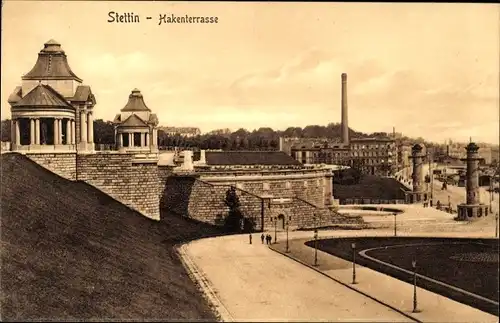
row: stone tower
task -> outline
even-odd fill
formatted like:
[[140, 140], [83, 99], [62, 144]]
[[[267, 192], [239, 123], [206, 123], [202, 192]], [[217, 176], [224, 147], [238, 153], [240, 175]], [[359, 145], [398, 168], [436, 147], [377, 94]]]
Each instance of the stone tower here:
[[71, 69], [68, 63], [67, 57], [59, 42], [50, 40], [44, 44], [44, 48], [39, 52], [37, 60], [33, 68], [22, 77], [22, 84], [15, 89], [8, 99], [12, 114], [12, 150], [20, 152], [39, 152], [94, 151], [93, 136], [93, 108], [96, 103], [95, 98], [89, 86], [82, 85], [82, 81]]
[[114, 122], [115, 126], [116, 144], [118, 150], [122, 152], [143, 152], [158, 153], [157, 140], [157, 133], [158, 119], [145, 104], [143, 96], [138, 89], [134, 89], [129, 96], [127, 104], [121, 109], [121, 113], [116, 115]]
[[413, 190], [411, 193], [411, 198], [410, 203], [414, 203], [423, 202], [425, 199], [425, 193], [423, 187], [423, 159], [424, 155], [422, 153], [423, 147], [419, 144], [415, 144], [412, 148], [412, 154], [410, 158], [412, 159], [413, 165], [412, 182]]
[[466, 203], [458, 205], [458, 219], [463, 221], [476, 219], [488, 215], [488, 206], [481, 203], [480, 199], [479, 182], [479, 162], [482, 158], [478, 154], [479, 147], [474, 143], [470, 142], [465, 149], [467, 152], [466, 158], [461, 160], [466, 162]]

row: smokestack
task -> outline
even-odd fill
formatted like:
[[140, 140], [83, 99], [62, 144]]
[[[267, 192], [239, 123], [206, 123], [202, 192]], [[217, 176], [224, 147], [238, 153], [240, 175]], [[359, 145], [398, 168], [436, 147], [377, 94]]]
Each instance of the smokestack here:
[[349, 137], [348, 116], [347, 93], [347, 75], [346, 73], [342, 73], [341, 78], [342, 85], [341, 102], [341, 117], [342, 139], [342, 143], [346, 145], [350, 144], [349, 143]]

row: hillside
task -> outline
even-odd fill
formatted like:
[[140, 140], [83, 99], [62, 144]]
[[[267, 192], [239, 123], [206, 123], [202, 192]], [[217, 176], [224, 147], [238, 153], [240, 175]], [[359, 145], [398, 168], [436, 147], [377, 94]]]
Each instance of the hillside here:
[[215, 320], [214, 315], [183, 267], [173, 248], [174, 244], [203, 236], [218, 234], [217, 229], [204, 224], [187, 222], [183, 219], [169, 215], [167, 222], [156, 222], [142, 216], [85, 183], [68, 181], [48, 171], [21, 155], [15, 154], [3, 154], [1, 158], [2, 187], [1, 192], [1, 314], [2, 320], [125, 320], [184, 320], [188, 321]]

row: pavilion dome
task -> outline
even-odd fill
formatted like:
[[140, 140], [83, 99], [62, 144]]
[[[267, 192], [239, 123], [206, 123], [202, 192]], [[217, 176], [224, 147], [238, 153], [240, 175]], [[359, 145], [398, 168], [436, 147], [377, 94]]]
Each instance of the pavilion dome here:
[[24, 80], [75, 80], [79, 82], [83, 82], [71, 69], [68, 63], [66, 54], [62, 48], [60, 43], [52, 39], [44, 43], [44, 48], [39, 52], [37, 60], [34, 67], [26, 74], [21, 78]]
[[134, 88], [129, 96], [129, 99], [127, 103], [124, 108], [121, 109], [122, 112], [133, 112], [146, 111], [150, 112], [151, 111], [146, 105], [144, 101], [143, 96], [140, 91], [136, 87], [135, 90]]

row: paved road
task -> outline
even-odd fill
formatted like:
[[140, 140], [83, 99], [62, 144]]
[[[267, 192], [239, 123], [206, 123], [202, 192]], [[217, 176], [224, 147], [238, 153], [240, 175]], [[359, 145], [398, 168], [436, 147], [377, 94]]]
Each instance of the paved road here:
[[208, 279], [234, 321], [359, 321], [408, 322], [410, 319], [322, 275], [271, 250], [267, 246], [260, 243], [249, 245], [247, 235], [198, 240], [188, 245], [187, 253]]
[[[253, 244], [248, 244], [248, 235], [239, 235], [198, 240], [188, 244], [185, 249], [187, 254], [198, 268], [203, 280], [207, 281], [233, 320], [238, 321], [382, 321], [386, 322], [409, 321], [407, 317], [369, 298], [349, 289], [294, 261], [276, 253], [260, 243], [259, 235], [254, 235]], [[449, 214], [430, 208], [403, 205], [405, 212], [398, 216], [398, 235], [411, 236], [466, 236], [491, 237], [495, 229], [481, 227], [474, 223], [470, 224], [453, 221]], [[392, 227], [375, 230], [341, 231], [320, 231], [320, 237], [345, 236], [388, 236], [393, 234]], [[456, 303], [456, 309], [448, 312], [453, 313], [468, 313], [469, 317], [473, 317], [477, 310]], [[311, 238], [312, 232], [290, 232], [290, 239]], [[280, 232], [277, 239], [283, 241], [286, 233]], [[371, 220], [383, 218], [388, 216], [373, 216]], [[385, 297], [391, 294], [384, 292]], [[448, 321], [445, 316], [442, 321]]]

